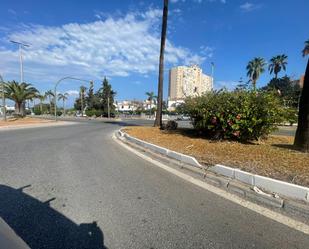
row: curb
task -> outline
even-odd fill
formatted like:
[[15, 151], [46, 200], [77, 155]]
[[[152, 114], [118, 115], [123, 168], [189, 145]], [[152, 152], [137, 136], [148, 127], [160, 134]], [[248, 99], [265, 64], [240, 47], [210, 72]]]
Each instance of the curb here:
[[291, 200], [286, 200], [282, 198], [276, 197], [263, 193], [261, 194], [256, 192], [248, 185], [233, 179], [217, 175], [210, 171], [206, 171], [195, 167], [191, 167], [191, 165], [185, 164], [178, 160], [171, 159], [161, 154], [148, 149], [143, 146], [133, 143], [126, 139], [125, 133], [118, 131], [114, 133], [113, 138], [118, 144], [139, 157], [151, 163], [152, 164], [204, 189], [218, 195], [243, 207], [247, 208], [275, 221], [286, 225], [299, 231], [309, 234], [309, 205]]
[[[194, 168], [198, 168], [204, 172], [204, 177], [205, 181], [212, 185], [219, 187], [222, 187], [235, 194], [259, 203], [278, 208], [282, 208], [287, 211], [293, 211], [297, 213], [304, 214], [307, 218], [309, 215], [309, 188], [257, 175], [246, 172], [236, 168], [232, 168], [224, 165], [217, 164], [208, 168], [198, 163], [198, 161], [194, 157], [186, 155], [155, 145], [149, 143], [133, 137], [120, 130], [117, 133], [122, 140], [126, 140], [132, 143], [145, 148], [153, 152], [173, 159], [177, 161], [182, 165], [194, 166]], [[253, 191], [253, 187], [258, 187], [273, 194], [260, 194]], [[219, 174], [217, 176], [209, 173]], [[300, 201], [304, 204], [298, 202]]]

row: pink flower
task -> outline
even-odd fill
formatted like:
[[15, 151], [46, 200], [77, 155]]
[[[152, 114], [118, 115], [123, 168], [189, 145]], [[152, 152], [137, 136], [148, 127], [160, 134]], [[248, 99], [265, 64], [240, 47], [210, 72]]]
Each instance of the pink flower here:
[[240, 131], [236, 131], [232, 133], [234, 134], [233, 135], [237, 137], [241, 136], [240, 135]]
[[229, 122], [227, 122], [229, 126], [232, 126], [233, 124], [234, 123], [230, 120], [227, 121]]

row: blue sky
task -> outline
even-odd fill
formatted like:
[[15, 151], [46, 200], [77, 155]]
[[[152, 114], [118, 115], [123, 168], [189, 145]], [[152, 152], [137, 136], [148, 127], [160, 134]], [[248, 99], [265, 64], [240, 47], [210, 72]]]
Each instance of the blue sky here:
[[[157, 91], [157, 76], [160, 44], [161, 10], [163, 1], [113, 0], [114, 1], [100, 0], [76, 1], [72, 0], [59, 1], [19, 0], [2, 0], [0, 6], [0, 72], [6, 80], [19, 80], [19, 64], [17, 47], [9, 42], [11, 39], [18, 40], [31, 44], [24, 52], [25, 81], [33, 84], [41, 91], [52, 89], [55, 81], [64, 76], [73, 76], [93, 80], [97, 89], [100, 85], [102, 79], [106, 74], [117, 93], [117, 99], [144, 99], [146, 91]], [[232, 89], [240, 78], [247, 79], [245, 68], [248, 61], [254, 57], [262, 57], [268, 60], [275, 55], [285, 53], [288, 57], [287, 75], [297, 78], [304, 72], [306, 63], [300, 52], [305, 40], [309, 39], [309, 32], [306, 18], [309, 8], [309, 0], [257, 0], [253, 1], [239, 0], [170, 0], [165, 70], [165, 97], [167, 97], [168, 69], [173, 66], [199, 63], [205, 73], [210, 73], [210, 62], [215, 62], [215, 88], [225, 87]], [[64, 81], [58, 91], [71, 93], [71, 104], [81, 83], [74, 81]], [[266, 84], [271, 77], [265, 72], [258, 81], [259, 86]]]

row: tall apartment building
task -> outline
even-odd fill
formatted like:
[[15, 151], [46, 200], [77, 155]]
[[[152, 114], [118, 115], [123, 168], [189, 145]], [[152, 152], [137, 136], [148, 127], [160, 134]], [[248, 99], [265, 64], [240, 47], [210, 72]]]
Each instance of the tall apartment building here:
[[190, 66], [181, 66], [170, 69], [169, 79], [169, 83], [168, 106], [170, 110], [177, 106], [177, 104], [182, 103], [186, 97], [193, 96], [198, 96], [204, 93], [213, 89], [213, 78], [203, 73], [201, 68], [196, 65]]

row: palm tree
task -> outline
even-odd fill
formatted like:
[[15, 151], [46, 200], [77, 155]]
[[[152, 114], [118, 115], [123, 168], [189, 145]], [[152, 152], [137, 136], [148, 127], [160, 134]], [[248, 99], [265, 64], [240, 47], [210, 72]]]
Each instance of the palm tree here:
[[268, 69], [271, 75], [273, 72], [275, 75], [275, 79], [277, 79], [278, 75], [282, 68], [284, 71], [286, 70], [287, 60], [288, 57], [284, 54], [280, 55], [278, 55], [271, 58], [270, 63]]
[[164, 64], [164, 55], [166, 36], [167, 25], [168, 11], [168, 0], [164, 0], [163, 15], [162, 21], [161, 42], [160, 54], [159, 67], [158, 91], [157, 108], [156, 117], [155, 121], [154, 126], [160, 126], [161, 129], [162, 127], [162, 117], [163, 97], [163, 84]]
[[39, 93], [37, 89], [32, 86], [31, 84], [25, 83], [20, 83], [20, 84], [14, 81], [5, 84], [5, 94], [7, 98], [13, 100], [15, 103], [15, 113], [20, 116], [25, 116], [25, 104], [27, 100], [31, 100], [37, 97], [38, 93]]
[[[308, 58], [306, 69], [303, 86], [302, 92], [300, 97], [299, 106], [298, 121], [298, 125], [294, 141], [294, 146], [305, 152], [309, 152], [309, 60]], [[308, 55], [309, 55], [309, 40], [305, 41], [305, 46], [302, 52], [302, 53], [304, 57]]]
[[59, 93], [58, 96], [58, 101], [62, 100], [63, 104], [63, 116], [65, 116], [65, 102], [68, 98], [69, 93], [68, 95], [68, 93], [61, 94], [63, 93]]
[[251, 82], [252, 80], [253, 89], [255, 92], [256, 88], [256, 83], [259, 77], [265, 70], [265, 68], [264, 68], [266, 64], [263, 58], [259, 57], [257, 57], [250, 61], [249, 62], [246, 68], [247, 70], [247, 75], [250, 79]]
[[147, 99], [150, 103], [149, 114], [149, 118], [151, 115], [152, 103], [156, 101], [154, 100], [158, 97], [156, 96], [155, 96], [154, 92], [146, 92], [146, 94], [148, 97]]
[[49, 111], [51, 115], [52, 113], [52, 101], [55, 96], [54, 92], [52, 90], [48, 90], [45, 94], [46, 96], [49, 100], [50, 110]]
[[36, 97], [40, 100], [40, 109], [41, 115], [43, 112], [43, 103], [46, 98], [46, 95], [44, 94], [40, 94]]
[[81, 112], [83, 118], [84, 107], [84, 103], [85, 93], [87, 88], [85, 86], [81, 86], [80, 89], [80, 93], [81, 107]]

